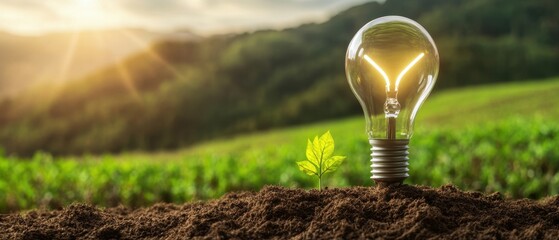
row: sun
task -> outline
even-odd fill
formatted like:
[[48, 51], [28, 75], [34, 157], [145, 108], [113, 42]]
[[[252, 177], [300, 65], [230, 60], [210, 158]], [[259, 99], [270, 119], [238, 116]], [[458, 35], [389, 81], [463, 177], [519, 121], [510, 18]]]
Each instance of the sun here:
[[74, 0], [70, 10], [72, 11], [71, 16], [74, 21], [79, 25], [85, 27], [89, 27], [98, 25], [105, 20], [103, 14], [102, 8], [100, 0]]
[[77, 4], [82, 8], [86, 8], [93, 7], [98, 4], [98, 0], [76, 0]]

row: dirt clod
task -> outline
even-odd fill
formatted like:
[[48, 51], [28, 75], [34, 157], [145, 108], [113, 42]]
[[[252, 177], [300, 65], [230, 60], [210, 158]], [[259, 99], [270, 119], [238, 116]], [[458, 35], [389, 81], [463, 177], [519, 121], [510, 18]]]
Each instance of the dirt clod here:
[[424, 239], [433, 237], [451, 239], [463, 238], [468, 239], [490, 238], [505, 239], [557, 239], [559, 235], [559, 196], [551, 197], [537, 201], [523, 199], [519, 200], [506, 200], [499, 193], [489, 194], [462, 191], [449, 185], [435, 189], [426, 187], [404, 185], [385, 188], [368, 187], [332, 188], [321, 191], [296, 189], [269, 186], [256, 193], [248, 192], [230, 193], [217, 200], [180, 205], [170, 204], [157, 204], [152, 207], [132, 210], [123, 207], [102, 209], [86, 204], [73, 204], [61, 210], [50, 211], [40, 210], [0, 216], [0, 237], [8, 239], [117, 239], [201, 238], [214, 239], [233, 238], [252, 239], [275, 238], [324, 239], [340, 238], [345, 239], [365, 238]]

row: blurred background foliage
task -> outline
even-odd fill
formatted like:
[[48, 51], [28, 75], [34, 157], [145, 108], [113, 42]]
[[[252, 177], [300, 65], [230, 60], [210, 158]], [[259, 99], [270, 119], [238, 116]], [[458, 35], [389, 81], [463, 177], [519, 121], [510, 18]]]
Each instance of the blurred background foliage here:
[[38, 207], [58, 208], [74, 201], [90, 202], [105, 206], [144, 206], [159, 202], [180, 202], [218, 197], [229, 191], [256, 190], [267, 184], [311, 188], [315, 180], [298, 171], [295, 161], [303, 160], [307, 138], [331, 130], [337, 145], [336, 152], [349, 158], [338, 171], [325, 179], [327, 186], [373, 185], [369, 175], [369, 146], [365, 134], [361, 110], [345, 79], [344, 57], [348, 42], [360, 27], [372, 19], [387, 15], [401, 15], [417, 20], [430, 32], [437, 44], [441, 58], [441, 68], [435, 91], [420, 112], [412, 147], [409, 183], [435, 186], [452, 183], [469, 190], [500, 191], [511, 197], [538, 198], [558, 193], [559, 185], [559, 94], [559, 2], [552, 0], [428, 0], [416, 1], [388, 0], [383, 3], [372, 2], [351, 8], [322, 23], [312, 23], [282, 30], [269, 30], [160, 41], [113, 64], [68, 82], [31, 87], [17, 94], [1, 96], [0, 105], [0, 197], [0, 213]]
[[346, 47], [353, 34], [364, 24], [374, 18], [386, 15], [402, 15], [416, 20], [426, 27], [437, 43], [441, 57], [441, 69], [436, 91], [448, 88], [487, 83], [517, 81], [559, 75], [559, 2], [548, 0], [531, 1], [477, 0], [436, 0], [410, 1], [389, 0], [384, 3], [371, 2], [340, 13], [323, 23], [306, 25], [279, 31], [265, 30], [252, 33], [222, 35], [186, 41], [159, 42], [146, 51], [134, 55], [115, 65], [88, 75], [83, 79], [56, 86], [41, 86], [0, 102], [0, 143], [7, 153], [28, 156], [40, 150], [57, 155], [66, 154], [103, 153], [139, 150], [171, 149], [190, 145], [196, 142], [248, 132], [360, 114], [360, 109], [345, 81], [343, 61]]

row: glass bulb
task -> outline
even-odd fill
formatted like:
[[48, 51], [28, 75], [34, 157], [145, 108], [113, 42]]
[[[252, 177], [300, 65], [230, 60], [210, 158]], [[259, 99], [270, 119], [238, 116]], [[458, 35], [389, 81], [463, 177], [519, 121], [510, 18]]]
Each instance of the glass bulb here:
[[[378, 182], [400, 182], [407, 177], [407, 146], [413, 131], [414, 120], [420, 107], [433, 88], [437, 77], [439, 65], [439, 56], [435, 45], [431, 37], [423, 27], [413, 20], [398, 16], [386, 16], [374, 20], [368, 23], [359, 30], [350, 42], [347, 52], [345, 65], [347, 78], [353, 92], [361, 104], [366, 120], [366, 130], [372, 146], [373, 154], [373, 179]], [[375, 155], [378, 161], [375, 168]]]

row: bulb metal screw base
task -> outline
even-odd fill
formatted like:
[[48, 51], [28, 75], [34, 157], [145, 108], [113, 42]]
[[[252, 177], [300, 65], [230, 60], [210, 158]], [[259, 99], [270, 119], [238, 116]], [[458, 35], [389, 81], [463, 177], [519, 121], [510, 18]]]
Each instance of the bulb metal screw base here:
[[371, 145], [372, 155], [372, 166], [372, 177], [371, 178], [376, 182], [378, 186], [401, 185], [406, 178], [409, 177], [408, 171], [409, 161], [408, 155], [409, 155], [408, 149], [409, 139], [370, 139], [369, 141]]

